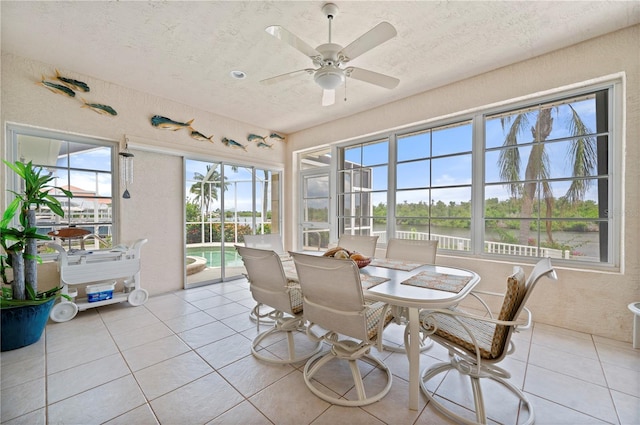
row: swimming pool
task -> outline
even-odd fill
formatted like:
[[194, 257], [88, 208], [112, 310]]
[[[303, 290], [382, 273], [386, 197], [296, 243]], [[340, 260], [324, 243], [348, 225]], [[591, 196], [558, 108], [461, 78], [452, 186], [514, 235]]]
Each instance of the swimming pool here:
[[[217, 268], [221, 267], [221, 247], [217, 246], [203, 246], [201, 247], [187, 247], [186, 254], [188, 256], [196, 256], [205, 258], [207, 262], [207, 267], [212, 267]], [[242, 267], [244, 265], [240, 256], [232, 245], [230, 246], [225, 246], [224, 263], [226, 267]]]

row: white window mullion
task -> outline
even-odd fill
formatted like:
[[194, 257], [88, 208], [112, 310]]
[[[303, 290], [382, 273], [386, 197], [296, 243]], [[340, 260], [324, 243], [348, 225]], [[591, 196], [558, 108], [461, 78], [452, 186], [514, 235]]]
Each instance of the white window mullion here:
[[476, 114], [473, 119], [472, 150], [472, 198], [471, 203], [472, 207], [471, 216], [471, 253], [476, 254], [482, 254], [484, 250], [484, 205], [485, 157], [484, 153], [485, 139], [484, 117], [480, 114]]

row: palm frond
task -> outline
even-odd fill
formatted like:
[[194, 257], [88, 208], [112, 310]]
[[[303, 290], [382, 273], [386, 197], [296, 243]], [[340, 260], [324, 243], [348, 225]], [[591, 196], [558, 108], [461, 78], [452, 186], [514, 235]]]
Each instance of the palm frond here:
[[529, 120], [527, 112], [514, 116], [502, 117], [500, 120], [503, 130], [508, 125], [509, 127], [502, 147], [506, 147], [500, 151], [498, 162], [499, 174], [502, 181], [509, 182], [509, 189], [512, 196], [518, 196], [522, 189], [520, 184], [514, 183], [520, 181], [520, 174], [521, 158], [518, 146], [518, 135], [521, 134], [528, 125]]
[[572, 175], [575, 179], [572, 182], [566, 194], [567, 200], [572, 203], [583, 199], [591, 184], [592, 180], [586, 178], [596, 174], [597, 166], [597, 156], [596, 139], [587, 135], [594, 133], [587, 127], [573, 107], [569, 104], [572, 114], [569, 124], [569, 128], [572, 135], [577, 138], [573, 140], [567, 154], [569, 160], [572, 165]]

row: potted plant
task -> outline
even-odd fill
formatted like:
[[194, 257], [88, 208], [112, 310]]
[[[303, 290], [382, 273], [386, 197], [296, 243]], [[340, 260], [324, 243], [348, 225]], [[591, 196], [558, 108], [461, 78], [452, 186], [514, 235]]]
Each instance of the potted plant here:
[[[60, 291], [59, 287], [38, 293], [37, 278], [37, 265], [41, 260], [37, 253], [37, 240], [50, 240], [50, 236], [38, 234], [36, 224], [36, 209], [42, 206], [48, 207], [55, 214], [64, 218], [64, 211], [59, 201], [49, 193], [53, 189], [61, 190], [67, 197], [73, 197], [72, 192], [49, 184], [54, 177], [43, 173], [42, 168], [33, 166], [32, 162], [25, 164], [19, 161], [14, 163], [3, 162], [23, 180], [23, 190], [19, 192], [10, 191], [16, 196], [4, 211], [0, 224], [0, 245], [3, 251], [0, 255], [0, 274], [3, 286], [0, 298], [1, 328], [1, 352], [25, 346], [36, 342], [40, 339], [52, 307]], [[12, 281], [8, 282], [7, 269], [12, 269]], [[17, 217], [18, 227], [11, 227]]]

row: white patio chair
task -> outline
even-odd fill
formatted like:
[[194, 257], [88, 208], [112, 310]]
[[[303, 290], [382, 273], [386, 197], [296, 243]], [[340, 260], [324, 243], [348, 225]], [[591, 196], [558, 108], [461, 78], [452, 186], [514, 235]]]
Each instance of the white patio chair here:
[[[247, 273], [252, 296], [258, 302], [252, 311], [257, 319], [257, 326], [258, 330], [265, 316], [271, 319], [272, 323], [267, 330], [257, 335], [252, 342], [251, 347], [252, 354], [257, 358], [266, 362], [280, 364], [294, 363], [304, 361], [321, 350], [321, 342], [315, 342], [310, 349], [296, 350], [294, 332], [305, 332], [306, 328], [303, 313], [302, 295], [298, 283], [288, 281], [283, 270], [280, 258], [275, 251], [235, 246], [243, 260]], [[268, 350], [261, 346], [263, 341], [279, 332], [286, 332], [288, 346], [286, 357], [280, 358], [270, 354]], [[270, 307], [269, 312], [263, 312], [262, 305]]]
[[[489, 416], [485, 404], [480, 380], [486, 378], [495, 381], [516, 396], [520, 413], [512, 422], [524, 425], [533, 424], [535, 417], [532, 405], [523, 392], [515, 385], [508, 381], [511, 373], [496, 365], [515, 350], [511, 337], [513, 333], [531, 326], [532, 320], [531, 312], [526, 308], [525, 304], [538, 280], [543, 276], [556, 280], [556, 275], [549, 258], [544, 258], [537, 263], [530, 276], [525, 283], [525, 274], [521, 267], [514, 267], [514, 272], [507, 280], [507, 289], [505, 295], [475, 290], [476, 297], [480, 300], [487, 312], [484, 316], [457, 309], [424, 311], [420, 313], [420, 327], [422, 332], [429, 335], [434, 342], [440, 344], [449, 351], [450, 362], [438, 363], [422, 371], [420, 384], [423, 391], [435, 408], [458, 423], [467, 424], [486, 424]], [[474, 402], [474, 406], [465, 406], [475, 412], [475, 420], [463, 416], [451, 410], [436, 397], [437, 391], [429, 391], [429, 384], [436, 376], [452, 370], [470, 378]], [[503, 296], [502, 308], [496, 320], [485, 302], [477, 294]], [[500, 402], [502, 407], [509, 400], [501, 395]], [[524, 408], [529, 413], [525, 421]], [[448, 373], [446, 378], [457, 379]], [[493, 386], [492, 394], [498, 389]], [[434, 387], [442, 387], [447, 385], [434, 385]], [[524, 313], [524, 317], [520, 319], [520, 313]], [[471, 410], [468, 416], [473, 417]], [[458, 379], [455, 382], [464, 382]]]
[[279, 234], [257, 234], [255, 235], [245, 235], [243, 236], [246, 247], [254, 248], [271, 250], [275, 251], [279, 255], [287, 255], [284, 249], [283, 244], [282, 236]]
[[392, 259], [410, 261], [425, 264], [435, 264], [438, 244], [438, 240], [414, 240], [393, 238], [388, 240], [385, 258]]
[[[243, 235], [244, 241], [246, 247], [253, 248], [271, 250], [277, 253], [282, 260], [290, 259], [283, 246], [282, 236], [279, 234], [258, 234], [254, 235]], [[267, 315], [261, 314], [262, 318], [260, 323], [268, 324], [272, 324], [273, 322]], [[252, 309], [250, 313], [250, 319], [255, 322], [258, 319], [255, 313], [255, 309]]]
[[377, 236], [354, 235], [344, 234], [340, 238], [337, 245], [350, 251], [355, 251], [370, 258], [374, 258], [375, 257], [377, 241], [379, 237]]
[[[371, 348], [376, 344], [381, 351], [381, 337], [384, 327], [392, 318], [390, 310], [386, 303], [365, 301], [361, 284], [359, 270], [354, 262], [331, 258], [292, 253], [303, 294], [305, 317], [308, 321], [307, 333], [313, 340], [326, 342], [331, 345], [330, 350], [318, 354], [309, 359], [305, 365], [303, 374], [306, 385], [316, 396], [331, 403], [344, 406], [360, 406], [370, 404], [383, 398], [391, 388], [392, 374], [383, 361], [370, 354]], [[332, 395], [321, 384], [323, 373], [335, 374], [335, 367], [323, 367], [332, 362], [348, 361], [357, 399], [348, 398], [348, 391], [338, 396]], [[372, 372], [379, 370], [386, 374], [387, 385], [371, 396], [366, 393], [359, 364], [364, 362], [375, 367]]]
[[[438, 244], [438, 240], [414, 240], [393, 238], [388, 240], [385, 257], [391, 259], [409, 261], [424, 264], [435, 264]], [[394, 323], [405, 327], [404, 340], [408, 340], [408, 333], [407, 324], [408, 314], [407, 309], [393, 306]], [[395, 352], [406, 352], [406, 343], [399, 346], [384, 344], [383, 346], [385, 350]], [[425, 351], [431, 347], [431, 343], [427, 343], [426, 339], [418, 342], [422, 345], [421, 351]]]

